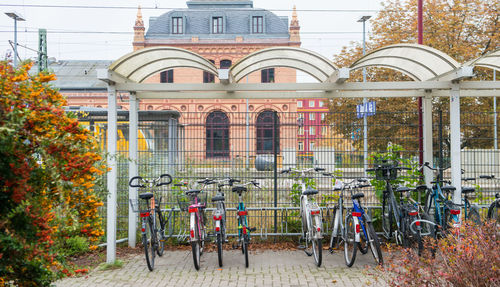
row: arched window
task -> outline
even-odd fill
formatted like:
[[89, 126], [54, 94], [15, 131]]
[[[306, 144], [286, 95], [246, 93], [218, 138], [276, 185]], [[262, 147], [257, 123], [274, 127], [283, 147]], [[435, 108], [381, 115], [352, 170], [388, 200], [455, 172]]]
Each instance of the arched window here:
[[276, 119], [277, 128], [275, 129], [274, 111], [267, 110], [260, 113], [257, 118], [256, 123], [256, 141], [257, 145], [256, 148], [257, 154], [265, 154], [274, 153], [274, 143], [276, 142], [277, 146], [277, 150], [279, 153], [279, 142], [280, 138], [279, 133], [280, 133], [279, 126], [279, 118]]
[[206, 158], [223, 157], [229, 157], [229, 120], [227, 116], [224, 112], [220, 111], [212, 111], [208, 116], [206, 120]]

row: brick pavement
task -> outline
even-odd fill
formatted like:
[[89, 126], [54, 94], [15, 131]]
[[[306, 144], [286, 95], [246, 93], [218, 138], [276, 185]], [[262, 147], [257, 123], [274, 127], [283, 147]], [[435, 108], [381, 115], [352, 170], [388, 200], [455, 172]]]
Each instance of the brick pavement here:
[[309, 257], [302, 251], [255, 251], [251, 250], [249, 255], [250, 265], [249, 269], [244, 267], [244, 257], [239, 250], [224, 251], [224, 268], [219, 268], [217, 262], [217, 252], [205, 252], [201, 258], [201, 267], [199, 271], [194, 270], [191, 252], [187, 251], [165, 251], [164, 257], [156, 258], [154, 272], [149, 272], [143, 255], [134, 255], [125, 260], [123, 267], [119, 269], [103, 271], [97, 269], [90, 272], [87, 278], [66, 278], [55, 283], [56, 287], [99, 286], [202, 286], [208, 287], [215, 286], [241, 287], [249, 286], [388, 286], [380, 277], [381, 273], [376, 269], [371, 252], [363, 256], [358, 252], [355, 264], [351, 269], [345, 266], [342, 252], [338, 251], [331, 255], [326, 249], [323, 254], [323, 265], [319, 268], [315, 266], [313, 257]]

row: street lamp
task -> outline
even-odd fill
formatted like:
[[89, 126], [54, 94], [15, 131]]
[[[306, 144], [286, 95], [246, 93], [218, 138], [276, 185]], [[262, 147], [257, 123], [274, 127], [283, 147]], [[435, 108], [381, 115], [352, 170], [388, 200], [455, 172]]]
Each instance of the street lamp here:
[[[367, 119], [366, 110], [367, 102], [367, 98], [363, 98], [363, 107], [365, 110], [363, 114], [363, 139], [364, 161], [364, 168], [365, 170], [368, 166], [368, 153], [367, 149], [368, 147], [367, 132], [368, 134], [367, 125]], [[365, 31], [366, 21], [372, 17], [367, 15], [366, 16], [362, 16], [357, 22], [362, 22], [363, 24], [363, 56], [365, 55], [366, 51]], [[362, 71], [363, 75], [363, 82], [366, 82], [366, 69], [364, 66]]]
[[5, 14], [11, 18], [14, 19], [14, 59], [13, 64], [14, 62], [14, 67], [17, 67], [17, 21], [25, 21], [25, 20], [21, 15], [16, 12], [6, 12]]

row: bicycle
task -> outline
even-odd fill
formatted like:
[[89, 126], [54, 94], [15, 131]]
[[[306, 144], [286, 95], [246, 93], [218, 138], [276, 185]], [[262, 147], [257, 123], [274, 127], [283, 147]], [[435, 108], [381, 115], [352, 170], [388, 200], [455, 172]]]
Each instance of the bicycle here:
[[[149, 188], [153, 191], [139, 194], [139, 199], [134, 200], [130, 199], [130, 203], [133, 211], [139, 213], [142, 220], [141, 225], [141, 235], [144, 248], [147, 265], [150, 271], [154, 271], [155, 252], [161, 257], [164, 251], [164, 244], [166, 240], [165, 231], [165, 227], [167, 220], [166, 221], [160, 207], [162, 196], [157, 202], [155, 199], [154, 192], [154, 188], [170, 184], [172, 181], [172, 177], [168, 174], [161, 174], [158, 178], [150, 180], [145, 179], [139, 176], [132, 177], [129, 182], [129, 187], [142, 188]], [[140, 183], [133, 184], [136, 179]], [[162, 181], [166, 179], [169, 181]], [[171, 214], [170, 212], [169, 219]]]
[[217, 247], [218, 261], [219, 267], [223, 267], [223, 243], [227, 242], [226, 231], [226, 217], [225, 196], [222, 190], [223, 186], [233, 186], [234, 182], [239, 182], [241, 181], [231, 178], [216, 181], [207, 179], [205, 184], [213, 184], [217, 183], [218, 192], [215, 196], [211, 198], [212, 202], [215, 203], [216, 207], [213, 213], [215, 242]]
[[[430, 189], [425, 186], [420, 186], [427, 191], [426, 194], [426, 203], [424, 209], [427, 213], [434, 216], [434, 221], [436, 224], [436, 234], [445, 234], [450, 228], [459, 226], [460, 222], [461, 207], [464, 207], [464, 219], [467, 220], [471, 219], [478, 224], [480, 224], [480, 215], [477, 207], [472, 205], [469, 200], [468, 194], [475, 192], [475, 189], [471, 187], [462, 187], [462, 193], [465, 197], [461, 200], [465, 203], [463, 205], [455, 204], [449, 199], [450, 193], [456, 190], [456, 188], [450, 185], [451, 181], [442, 179], [441, 176], [442, 172], [449, 168], [432, 168], [429, 163], [425, 162], [423, 166], [424, 167], [428, 168], [436, 173], [436, 180], [431, 182], [434, 185]], [[476, 180], [473, 178], [464, 178], [463, 181]], [[441, 186], [443, 183], [448, 185]]]
[[[313, 171], [316, 172], [324, 171], [325, 169], [315, 167], [317, 168], [311, 168], [299, 170], [290, 168], [281, 171], [282, 174], [291, 172], [296, 173], [301, 182], [300, 209], [300, 214], [302, 225], [302, 237], [305, 242], [305, 246], [300, 246], [308, 256], [314, 255], [314, 259], [317, 266], [320, 267], [322, 263], [322, 238], [323, 240], [322, 231], [322, 213], [320, 208], [316, 202], [310, 202], [308, 197], [313, 195], [318, 194], [318, 190], [314, 189], [306, 183], [305, 179], [307, 175], [305, 174]], [[310, 244], [312, 251], [308, 251], [308, 245]]]
[[[500, 193], [496, 191], [495, 196], [495, 198], [488, 208], [487, 217], [487, 219], [495, 221], [499, 226], [500, 222]], [[485, 179], [493, 180], [497, 180], [494, 175], [480, 175], [480, 178]]]
[[242, 250], [245, 260], [245, 267], [248, 268], [249, 266], [248, 250], [248, 246], [250, 242], [250, 233], [255, 231], [257, 228], [248, 228], [248, 220], [247, 218], [248, 214], [243, 201], [243, 193], [248, 191], [247, 185], [252, 185], [260, 189], [259, 183], [254, 180], [251, 181], [232, 187], [232, 191], [238, 194], [239, 201], [237, 207], [238, 236], [237, 245], [233, 245], [233, 249], [239, 248], [241, 246]]
[[187, 201], [182, 195], [178, 195], [178, 202], [181, 210], [188, 211], [190, 220], [189, 231], [189, 239], [192, 249], [193, 262], [196, 270], [199, 270], [200, 266], [200, 258], [203, 253], [205, 241], [207, 236], [205, 228], [206, 216], [205, 218], [206, 198], [206, 193], [201, 193], [207, 183], [206, 184], [207, 179], [204, 180], [198, 181], [199, 184], [204, 184], [203, 189], [191, 189], [186, 191], [185, 194], [188, 198]]
[[[334, 207], [332, 222], [332, 234], [330, 240], [329, 250], [333, 254], [334, 242], [336, 238], [336, 245], [340, 246], [340, 240], [344, 241], [344, 258], [347, 266], [350, 267], [354, 264], [356, 256], [356, 252], [358, 248], [365, 255], [369, 246], [372, 254], [377, 264], [383, 265], [383, 257], [380, 246], [380, 241], [374, 229], [371, 218], [364, 210], [361, 204], [360, 199], [364, 197], [364, 193], [359, 193], [353, 194], [354, 190], [370, 186], [365, 179], [355, 179], [347, 183], [340, 182], [340, 187], [334, 187], [333, 190], [339, 190], [340, 192], [338, 205]], [[344, 218], [344, 207], [343, 204], [344, 192], [346, 189], [350, 190], [351, 198], [353, 206]], [[326, 172], [325, 175], [334, 177]], [[345, 225], [341, 222], [344, 219]]]

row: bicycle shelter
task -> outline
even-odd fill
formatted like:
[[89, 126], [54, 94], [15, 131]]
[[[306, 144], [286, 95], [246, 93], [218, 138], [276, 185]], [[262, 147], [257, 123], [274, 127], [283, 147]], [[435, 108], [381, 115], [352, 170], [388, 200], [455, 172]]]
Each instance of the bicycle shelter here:
[[[469, 62], [461, 64], [439, 50], [424, 45], [412, 44], [397, 44], [384, 47], [367, 54], [353, 63], [350, 67], [338, 67], [328, 59], [314, 52], [300, 48], [278, 47], [261, 50], [248, 55], [227, 69], [218, 69], [210, 61], [195, 53], [184, 49], [169, 47], [155, 47], [142, 49], [125, 55], [111, 64], [110, 68], [98, 71], [98, 78], [107, 83], [108, 99], [108, 164], [111, 169], [107, 175], [108, 198], [107, 203], [107, 263], [113, 263], [116, 258], [116, 218], [117, 184], [116, 151], [117, 139], [117, 92], [128, 92], [130, 101], [129, 164], [129, 177], [137, 175], [137, 162], [138, 104], [141, 99], [223, 99], [272, 98], [329, 98], [352, 97], [358, 98], [423, 97], [423, 142], [424, 161], [432, 162], [432, 97], [450, 97], [451, 180], [456, 189], [453, 198], [454, 203], [460, 203], [461, 197], [460, 116], [460, 97], [500, 97], [500, 82], [490, 81], [467, 81], [474, 77], [473, 69], [477, 66], [500, 70], [500, 49]], [[143, 83], [149, 76], [166, 70], [183, 67], [194, 68], [213, 74], [219, 78], [220, 83], [180, 84], [171, 84]], [[316, 79], [319, 83], [238, 83], [247, 75], [255, 71], [275, 67], [286, 67], [302, 71]], [[415, 81], [386, 82], [347, 82], [350, 71], [360, 69], [364, 67], [381, 67], [397, 70]], [[129, 245], [135, 246], [136, 216], [129, 211]], [[130, 199], [137, 199], [137, 189], [129, 188]], [[425, 174], [426, 183], [430, 183], [432, 175], [428, 170]]]

